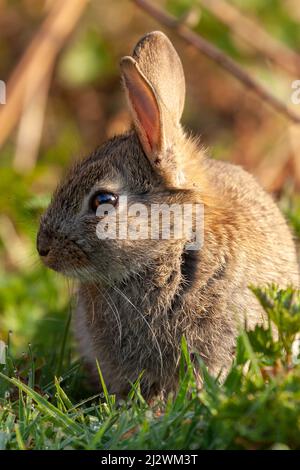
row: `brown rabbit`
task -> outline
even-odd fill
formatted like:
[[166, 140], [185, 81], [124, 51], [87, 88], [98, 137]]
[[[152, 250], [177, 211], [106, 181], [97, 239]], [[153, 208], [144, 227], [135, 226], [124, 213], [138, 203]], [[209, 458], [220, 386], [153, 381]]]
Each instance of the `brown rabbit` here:
[[[109, 141], [91, 155], [73, 167], [55, 193], [51, 204], [42, 218], [36, 245], [42, 260], [48, 267], [80, 280], [75, 322], [75, 329], [82, 355], [95, 373], [95, 358], [98, 358], [109, 392], [123, 398], [142, 371], [141, 388], [146, 398], [176, 390], [181, 339], [185, 335], [191, 353], [198, 352], [214, 375], [225, 373], [232, 361], [238, 325], [246, 319], [248, 327], [252, 327], [263, 320], [263, 311], [248, 286], [275, 283], [283, 287], [289, 284], [299, 285], [298, 269], [294, 244], [287, 224], [271, 197], [265, 193], [252, 176], [239, 167], [209, 159], [195, 141], [186, 135], [180, 124], [185, 95], [185, 81], [180, 59], [167, 37], [162, 32], [152, 32], [141, 39], [135, 48], [132, 57], [124, 57], [121, 62], [122, 77], [135, 129]], [[96, 228], [99, 221], [111, 222], [112, 213], [108, 210], [99, 217], [97, 210], [104, 204], [118, 211], [118, 200], [127, 194], [129, 206], [139, 202], [149, 208], [154, 204], [202, 204], [204, 208], [204, 240], [200, 250], [188, 250], [189, 236], [174, 239], [98, 239]]]

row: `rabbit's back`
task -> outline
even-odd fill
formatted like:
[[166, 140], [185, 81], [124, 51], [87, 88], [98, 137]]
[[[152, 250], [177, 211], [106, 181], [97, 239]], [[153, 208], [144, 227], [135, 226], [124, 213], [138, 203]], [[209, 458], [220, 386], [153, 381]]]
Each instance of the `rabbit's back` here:
[[222, 204], [226, 201], [227, 209], [233, 216], [238, 218], [241, 242], [239, 247], [242, 257], [243, 245], [246, 246], [246, 278], [251, 284], [262, 285], [269, 283], [275, 283], [282, 287], [292, 284], [298, 287], [299, 283], [299, 269], [293, 236], [289, 227], [273, 198], [268, 194], [264, 190], [253, 176], [239, 166], [229, 163], [211, 159], [206, 159], [204, 163], [205, 172], [208, 180], [214, 188]]

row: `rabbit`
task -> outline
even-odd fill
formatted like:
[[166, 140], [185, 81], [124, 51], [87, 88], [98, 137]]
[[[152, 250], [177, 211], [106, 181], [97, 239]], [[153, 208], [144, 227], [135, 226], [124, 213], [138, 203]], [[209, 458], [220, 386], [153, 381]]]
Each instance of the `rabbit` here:
[[[180, 122], [185, 100], [185, 81], [182, 64], [171, 42], [164, 33], [155, 30], [141, 38], [131, 55], [121, 59], [120, 66], [123, 84], [133, 125], [125, 134], [114, 137], [70, 169], [56, 190], [51, 203], [41, 218], [37, 241], [37, 249], [42, 261], [47, 267], [79, 281], [74, 319], [74, 328], [80, 351], [91, 373], [91, 380], [97, 380], [97, 359], [109, 392], [119, 398], [126, 398], [132, 383], [140, 377], [141, 392], [147, 401], [157, 397], [166, 397], [177, 390], [182, 336], [186, 340], [200, 387], [201, 376], [196, 355], [201, 358], [213, 376], [225, 378], [234, 358], [236, 337], [241, 324], [251, 328], [264, 322], [264, 313], [249, 285], [263, 286], [274, 283], [282, 287], [299, 284], [299, 273], [294, 242], [290, 229], [272, 198], [260, 186], [254, 177], [240, 167], [209, 158], [196, 138], [187, 134]], [[149, 208], [152, 204], [201, 204], [203, 208], [203, 243], [199, 249], [189, 249], [189, 233], [175, 239], [98, 238], [97, 232], [98, 221], [109, 222], [113, 210], [117, 211], [121, 196], [127, 196], [129, 206], [138, 202]], [[98, 216], [102, 204], [112, 209]]]

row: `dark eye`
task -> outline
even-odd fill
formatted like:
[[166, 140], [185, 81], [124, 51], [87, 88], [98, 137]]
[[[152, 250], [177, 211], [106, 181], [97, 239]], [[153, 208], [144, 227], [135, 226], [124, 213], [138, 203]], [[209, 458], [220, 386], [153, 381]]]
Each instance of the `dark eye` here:
[[90, 204], [91, 209], [95, 212], [96, 212], [98, 207], [103, 204], [110, 204], [114, 207], [116, 205], [118, 200], [118, 196], [114, 194], [110, 193], [103, 192], [99, 192], [91, 197]]

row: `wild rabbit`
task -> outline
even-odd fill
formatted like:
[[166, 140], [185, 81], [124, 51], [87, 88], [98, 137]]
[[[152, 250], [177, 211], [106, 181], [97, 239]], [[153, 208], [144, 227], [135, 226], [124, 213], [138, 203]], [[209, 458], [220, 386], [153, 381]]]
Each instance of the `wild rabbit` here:
[[[37, 239], [37, 250], [46, 266], [80, 281], [75, 319], [75, 330], [82, 355], [96, 374], [95, 359], [98, 359], [109, 392], [123, 398], [142, 371], [141, 390], [147, 399], [176, 390], [182, 335], [186, 338], [191, 355], [197, 352], [214, 375], [225, 374], [232, 361], [238, 325], [246, 321], [249, 328], [263, 321], [263, 311], [248, 286], [275, 283], [283, 287], [289, 284], [300, 285], [294, 244], [288, 226], [276, 205], [250, 174], [239, 167], [207, 158], [195, 139], [187, 136], [180, 124], [185, 98], [185, 81], [181, 62], [169, 39], [162, 32], [153, 32], [144, 36], [135, 47], [132, 57], [124, 57], [121, 62], [122, 77], [134, 126], [128, 133], [113, 138], [71, 169], [55, 193], [48, 209], [42, 218]], [[176, 239], [115, 237], [99, 239], [97, 228], [100, 220], [108, 226], [112, 215], [118, 213], [121, 196], [127, 197], [129, 207], [138, 202], [149, 208], [155, 204], [202, 204], [204, 209], [203, 244], [199, 250], [188, 249], [190, 240], [187, 234]], [[106, 210], [100, 217], [97, 211], [103, 204], [115, 211]]]

